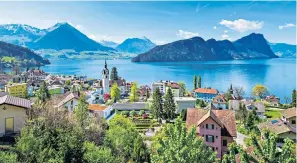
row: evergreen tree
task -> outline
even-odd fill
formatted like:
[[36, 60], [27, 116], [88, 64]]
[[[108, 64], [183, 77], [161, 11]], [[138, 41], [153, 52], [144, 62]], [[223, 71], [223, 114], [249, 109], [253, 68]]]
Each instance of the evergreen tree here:
[[292, 105], [291, 103], [292, 107], [296, 107], [296, 89], [294, 89], [292, 93]]
[[150, 97], [149, 89], [146, 89], [146, 102]]
[[119, 79], [117, 69], [116, 67], [113, 67], [110, 75], [110, 80], [118, 80]]
[[117, 83], [115, 83], [112, 85], [111, 92], [111, 97], [115, 102], [120, 99], [120, 89], [118, 87]]
[[198, 76], [198, 88], [201, 88], [201, 80], [202, 80], [201, 76]]
[[86, 96], [82, 95], [79, 97], [79, 101], [77, 107], [75, 109], [75, 118], [78, 124], [84, 129], [86, 126], [86, 124], [88, 120], [89, 114], [88, 105], [85, 99], [85, 97]]
[[149, 155], [148, 149], [141, 136], [139, 134], [134, 142], [134, 146], [133, 149], [132, 158], [133, 162], [138, 163], [142, 163], [148, 161], [149, 163], [150, 157], [150, 153]]
[[169, 119], [173, 119], [175, 116], [176, 107], [175, 104], [173, 97], [172, 91], [171, 88], [169, 88], [166, 93], [165, 97], [164, 106], [164, 116], [162, 116]]
[[196, 129], [197, 128], [193, 127], [187, 132], [185, 125], [182, 122], [180, 118], [177, 118], [175, 123], [166, 125], [162, 134], [165, 134], [157, 139], [153, 143], [152, 151], [154, 151], [152, 154], [152, 162], [160, 162], [164, 163], [167, 162], [174, 163], [172, 162], [181, 163], [208, 163], [217, 162], [216, 153], [212, 151], [209, 147], [206, 146], [201, 138], [197, 137], [196, 133]]
[[159, 88], [156, 88], [154, 92], [153, 93], [153, 97], [152, 104], [150, 106], [151, 112], [155, 118], [160, 119], [158, 118], [162, 118], [163, 114], [162, 96], [160, 91]]
[[139, 98], [139, 96], [137, 90], [137, 83], [135, 82], [133, 82], [133, 84], [131, 88], [130, 97], [130, 102], [137, 102]]
[[240, 104], [239, 107], [239, 109], [236, 113], [236, 119], [240, 120], [241, 124], [243, 121], [244, 123], [246, 116], [247, 118], [248, 112], [245, 105], [244, 104]]
[[50, 99], [50, 95], [47, 87], [45, 82], [43, 81], [40, 86], [40, 87], [37, 91], [36, 93], [37, 99], [44, 103], [44, 101], [45, 103], [47, 99]]
[[194, 75], [193, 83], [194, 89], [197, 89], [197, 77], [198, 76]]

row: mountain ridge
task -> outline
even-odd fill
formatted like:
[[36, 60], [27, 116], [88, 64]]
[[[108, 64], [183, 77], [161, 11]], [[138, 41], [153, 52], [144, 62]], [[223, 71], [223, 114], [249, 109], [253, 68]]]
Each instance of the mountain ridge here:
[[248, 59], [271, 58], [278, 58], [272, 51], [267, 43], [267, 41], [262, 34], [257, 34], [253, 33], [233, 42], [226, 40], [220, 40], [210, 39], [205, 41], [203, 38], [197, 36], [189, 39], [180, 40], [170, 43], [163, 45], [157, 46], [145, 53], [140, 54], [132, 59], [132, 62], [156, 62], [195, 61], [221, 60], [240, 59]]

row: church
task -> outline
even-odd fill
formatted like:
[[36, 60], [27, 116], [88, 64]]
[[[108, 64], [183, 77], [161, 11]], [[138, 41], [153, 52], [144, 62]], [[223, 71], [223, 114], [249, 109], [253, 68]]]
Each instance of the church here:
[[121, 92], [121, 94], [126, 94], [127, 92], [127, 88], [125, 79], [122, 79], [120, 76], [119, 78], [115, 80], [111, 80], [110, 77], [110, 72], [108, 68], [108, 66], [106, 60], [105, 61], [104, 69], [102, 71], [102, 79], [100, 79], [93, 83], [93, 86], [92, 86], [96, 91], [97, 92], [102, 95], [106, 94], [110, 94], [110, 92], [111, 88], [114, 83], [118, 83], [117, 84]]

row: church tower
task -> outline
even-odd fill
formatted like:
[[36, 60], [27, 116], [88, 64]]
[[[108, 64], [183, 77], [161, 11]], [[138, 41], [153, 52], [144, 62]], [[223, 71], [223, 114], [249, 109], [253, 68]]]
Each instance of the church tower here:
[[102, 80], [103, 92], [105, 93], [109, 93], [107, 94], [111, 93], [109, 91], [109, 69], [108, 71], [106, 60], [105, 61], [105, 66], [102, 72]]

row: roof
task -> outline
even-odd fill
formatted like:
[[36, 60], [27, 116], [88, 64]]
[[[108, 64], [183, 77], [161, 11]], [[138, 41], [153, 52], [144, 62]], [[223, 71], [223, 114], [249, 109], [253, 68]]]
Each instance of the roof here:
[[237, 136], [236, 131], [236, 126], [235, 115], [234, 111], [230, 110], [214, 110], [196, 109], [188, 109], [187, 111], [187, 115], [186, 124], [187, 128], [188, 128], [194, 125], [196, 126], [203, 122], [200, 121], [203, 121], [209, 117], [213, 118], [219, 124], [223, 125], [223, 129], [224, 127], [229, 133], [232, 137], [236, 137]]
[[75, 98], [75, 99], [79, 99], [78, 93], [71, 93], [67, 95], [62, 101], [58, 103], [58, 107], [60, 107], [69, 101]]
[[25, 83], [13, 83], [11, 84], [7, 84], [6, 87], [10, 87], [24, 85], [28, 85]]
[[219, 92], [215, 89], [213, 89], [209, 88], [211, 89], [205, 88], [198, 88], [194, 91], [196, 92], [206, 94], [216, 94]]
[[227, 102], [223, 95], [218, 95], [213, 99], [213, 103], [227, 103]]
[[219, 110], [212, 104], [214, 103], [210, 103], [203, 109], [210, 110]]
[[172, 88], [173, 89], [179, 89], [179, 87], [178, 83], [170, 82], [167, 84], [167, 86]]
[[0, 97], [2, 97], [6, 95], [8, 95], [8, 93], [6, 92], [0, 92]]
[[296, 129], [292, 127], [291, 127], [286, 124], [280, 119], [276, 119], [274, 120], [269, 120], [265, 122], [258, 124], [258, 128], [261, 130], [267, 129], [276, 134], [280, 134], [288, 132], [292, 132], [296, 133]]
[[287, 108], [289, 109], [282, 110], [281, 113], [283, 116], [287, 118], [296, 117], [296, 108]]
[[118, 110], [125, 110], [129, 111], [134, 110], [149, 110], [149, 109], [146, 103], [144, 102], [137, 102], [133, 103], [116, 103], [112, 105], [113, 109]]
[[192, 97], [174, 97], [174, 101], [184, 102], [188, 102], [188, 101], [192, 102], [196, 102], [196, 99]]
[[8, 95], [7, 95], [0, 97], [0, 103], [1, 105], [4, 104], [12, 105], [20, 107], [27, 108], [27, 109], [31, 108], [31, 101], [26, 99], [21, 98]]
[[88, 107], [89, 110], [98, 111], [103, 111], [108, 108], [108, 106], [99, 104], [90, 104]]

